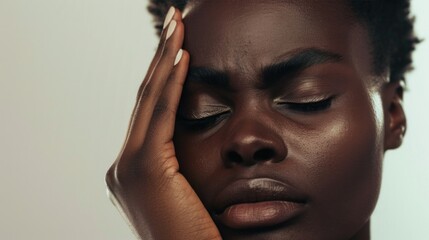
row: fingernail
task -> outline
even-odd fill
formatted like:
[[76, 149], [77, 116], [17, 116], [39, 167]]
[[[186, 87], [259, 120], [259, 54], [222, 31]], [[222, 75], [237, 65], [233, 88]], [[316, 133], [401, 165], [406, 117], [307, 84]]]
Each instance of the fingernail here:
[[167, 13], [165, 20], [164, 19], [163, 29], [165, 29], [168, 24], [172, 19], [174, 15], [175, 11], [175, 8], [174, 7], [170, 7], [170, 8]]
[[183, 50], [181, 49], [180, 49], [177, 54], [174, 62], [174, 66], [175, 66], [179, 63], [181, 59], [183, 54]]
[[167, 31], [166, 40], [170, 38], [174, 31], [177, 24], [178, 23], [174, 20], [173, 19], [170, 23]]

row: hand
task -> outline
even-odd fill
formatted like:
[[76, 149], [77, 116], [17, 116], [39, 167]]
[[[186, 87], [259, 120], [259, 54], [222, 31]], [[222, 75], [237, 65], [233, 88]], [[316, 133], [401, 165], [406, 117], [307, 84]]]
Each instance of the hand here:
[[221, 239], [219, 232], [209, 214], [196, 194], [182, 174], [180, 173], [173, 142], [174, 127], [176, 114], [189, 63], [189, 54], [184, 50], [180, 49], [183, 43], [184, 35], [184, 27], [181, 14], [177, 9], [170, 9], [156, 54], [142, 83], [139, 90], [137, 100], [132, 116], [125, 144], [118, 158], [109, 169], [106, 176], [106, 180], [112, 201], [127, 218], [138, 236], [144, 239]]

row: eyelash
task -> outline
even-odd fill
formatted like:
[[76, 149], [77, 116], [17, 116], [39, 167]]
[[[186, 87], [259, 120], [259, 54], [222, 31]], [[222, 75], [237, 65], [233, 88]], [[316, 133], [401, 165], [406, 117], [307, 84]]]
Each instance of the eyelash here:
[[[216, 114], [208, 117], [191, 119], [179, 116], [178, 117], [178, 121], [186, 128], [190, 130], [196, 131], [203, 130], [216, 125], [223, 120], [229, 115], [229, 112], [221, 112], [223, 113]], [[299, 103], [300, 102], [281, 102], [277, 105], [283, 106], [288, 109], [297, 112], [308, 113], [319, 112], [323, 111], [327, 109], [331, 106], [334, 96], [324, 99], [316, 101]]]
[[223, 112], [221, 113], [202, 118], [194, 119], [190, 119], [183, 117], [179, 117], [178, 120], [184, 127], [190, 130], [196, 131], [201, 130], [214, 126], [220, 122], [224, 119], [229, 115], [229, 112]]
[[320, 100], [316, 101], [306, 102], [283, 102], [277, 103], [281, 106], [283, 106], [288, 109], [297, 112], [307, 113], [320, 112], [325, 110], [331, 107], [332, 101], [334, 99], [334, 95], [325, 99]]

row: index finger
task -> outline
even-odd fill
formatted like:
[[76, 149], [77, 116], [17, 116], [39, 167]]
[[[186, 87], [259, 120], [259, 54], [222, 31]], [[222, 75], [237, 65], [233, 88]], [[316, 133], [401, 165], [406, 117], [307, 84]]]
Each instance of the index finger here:
[[124, 150], [133, 152], [138, 151], [145, 141], [146, 135], [155, 107], [167, 81], [172, 72], [176, 57], [183, 43], [184, 35], [184, 28], [180, 12], [176, 10], [171, 21], [166, 28], [165, 28], [161, 37], [163, 39], [164, 43], [159, 51], [160, 56], [156, 62], [152, 71], [146, 79], [142, 83], [138, 97], [131, 119]]

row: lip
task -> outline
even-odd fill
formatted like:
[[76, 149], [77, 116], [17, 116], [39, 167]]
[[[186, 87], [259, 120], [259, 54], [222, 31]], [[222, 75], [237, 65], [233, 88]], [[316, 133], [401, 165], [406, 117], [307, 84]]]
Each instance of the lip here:
[[306, 196], [287, 184], [270, 178], [255, 178], [253, 179], [241, 179], [234, 182], [221, 191], [214, 201], [216, 219], [221, 223], [227, 227], [235, 229], [241, 229], [273, 226], [293, 219], [304, 212], [307, 200]]

